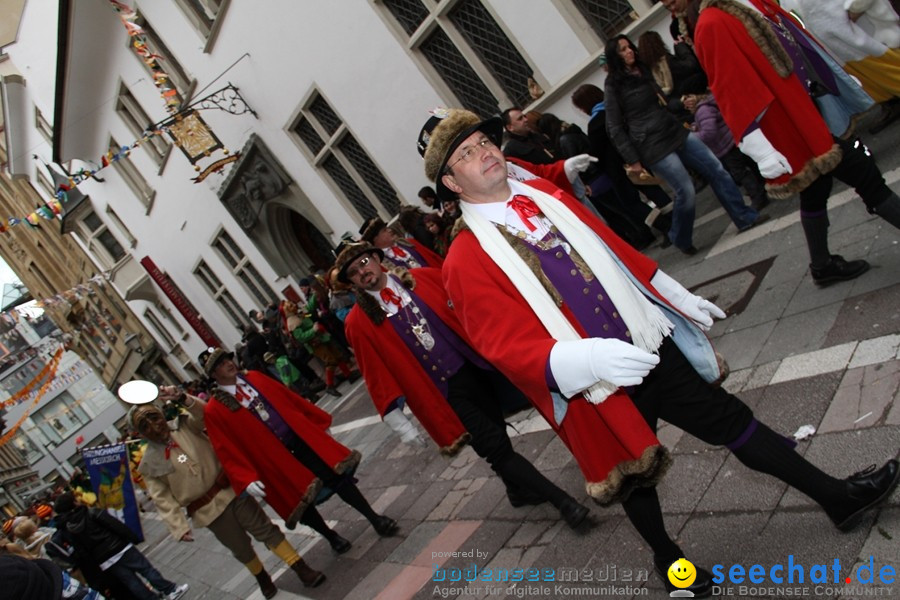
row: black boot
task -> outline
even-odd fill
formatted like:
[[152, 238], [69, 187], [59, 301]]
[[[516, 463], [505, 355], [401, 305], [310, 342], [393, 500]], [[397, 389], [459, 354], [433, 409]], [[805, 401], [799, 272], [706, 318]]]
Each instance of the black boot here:
[[874, 464], [866, 469], [851, 476], [844, 480], [846, 495], [842, 501], [831, 507], [826, 507], [825, 511], [840, 531], [848, 531], [857, 525], [862, 515], [888, 498], [900, 481], [900, 469], [896, 460], [890, 460], [881, 468], [876, 471]]
[[256, 573], [255, 578], [260, 588], [261, 592], [266, 599], [269, 599], [273, 597], [277, 594], [278, 590], [271, 579], [270, 575], [264, 569], [257, 574]]
[[823, 287], [836, 282], [855, 279], [869, 270], [870, 266], [868, 262], [864, 260], [859, 260], [847, 261], [842, 257], [838, 255], [831, 255], [829, 260], [824, 266], [817, 268], [810, 265], [810, 269], [813, 281], [818, 286]]
[[326, 579], [326, 577], [322, 572], [314, 570], [305, 563], [302, 559], [299, 559], [294, 563], [290, 567], [297, 575], [304, 585], [306, 587], [317, 587], [323, 583]]
[[331, 530], [331, 535], [325, 535], [333, 551], [338, 554], [343, 554], [347, 552], [352, 548], [352, 544], [333, 530]]

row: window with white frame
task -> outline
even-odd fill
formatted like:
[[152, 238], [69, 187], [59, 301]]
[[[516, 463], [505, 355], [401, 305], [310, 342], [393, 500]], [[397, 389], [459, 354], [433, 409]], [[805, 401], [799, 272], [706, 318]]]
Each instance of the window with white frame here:
[[39, 108], [35, 105], [35, 126], [47, 141], [52, 141], [53, 135], [53, 131], [52, 127], [43, 115]]
[[228, 4], [229, 0], [176, 0], [176, 3], [182, 10], [202, 38], [208, 40], [213, 34]]
[[174, 338], [166, 329], [160, 320], [150, 309], [145, 309], [144, 316], [158, 336], [166, 345], [170, 349], [176, 345], [176, 342]]
[[264, 307], [277, 299], [276, 293], [265, 281], [234, 240], [226, 231], [222, 230], [212, 243], [213, 247], [231, 269], [232, 273], [240, 280], [248, 291], [257, 301], [259, 307]]
[[105, 268], [110, 268], [126, 256], [125, 250], [109, 229], [94, 211], [89, 211], [79, 222], [79, 226], [88, 250], [98, 258]]
[[220, 280], [206, 262], [201, 259], [194, 271], [195, 276], [197, 277], [216, 302], [225, 312], [236, 327], [240, 328], [249, 323], [247, 314], [232, 295], [225, 287]]
[[117, 227], [122, 234], [128, 241], [130, 247], [133, 248], [136, 246], [137, 240], [114, 210], [108, 205], [105, 210], [110, 219]]
[[41, 190], [42, 190], [51, 198], [55, 197], [55, 190], [53, 184], [45, 174], [40, 166], [38, 166], [35, 171], [36, 177], [36, 181]]
[[378, 0], [397, 25], [396, 29], [407, 42], [407, 47], [426, 62], [462, 106], [484, 116], [498, 113], [501, 106], [525, 105], [532, 101], [528, 92], [528, 77], [539, 78], [481, 0]]
[[[152, 126], [153, 122], [124, 83], [120, 85], [115, 109], [131, 132], [137, 138], [142, 138], [145, 131]], [[171, 144], [166, 136], [154, 134], [142, 146], [148, 153], [157, 165], [161, 165], [170, 149]]]
[[[178, 94], [179, 103], [183, 103], [193, 83], [178, 61], [143, 15], [138, 10], [136, 22], [143, 30], [149, 51], [160, 58], [159, 64], [168, 76], [169, 81], [173, 84]], [[151, 77], [155, 75], [147, 64], [142, 60], [140, 61]], [[141, 59], [136, 54], [136, 58]]]
[[[128, 186], [146, 208], [148, 215], [152, 207], [154, 198], [156, 193], [128, 156], [130, 150], [125, 153], [127, 154], [112, 163], [116, 172], [122, 177]], [[110, 138], [109, 149], [114, 154], [120, 153], [121, 148], [114, 138]]]
[[584, 18], [598, 36], [605, 40], [613, 37], [647, 13], [660, 0], [568, 0], [571, 4]]
[[326, 172], [337, 190], [356, 210], [365, 219], [379, 215], [374, 203], [378, 202], [392, 215], [398, 213], [400, 203], [396, 190], [324, 97], [315, 89], [309, 99], [302, 107], [290, 128], [302, 149], [307, 151], [314, 165]]

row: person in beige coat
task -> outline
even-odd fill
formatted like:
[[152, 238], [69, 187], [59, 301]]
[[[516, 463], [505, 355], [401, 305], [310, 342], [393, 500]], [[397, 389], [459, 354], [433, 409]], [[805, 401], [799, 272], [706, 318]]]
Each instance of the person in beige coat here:
[[325, 579], [324, 574], [309, 567], [285, 538], [284, 534], [269, 518], [255, 499], [247, 493], [236, 496], [204, 431], [203, 417], [205, 402], [174, 387], [160, 387], [160, 400], [176, 402], [186, 409], [175, 419], [167, 422], [162, 408], [153, 403], [134, 406], [129, 413], [129, 422], [149, 442], [138, 469], [142, 475], [159, 514], [176, 540], [188, 542], [193, 541], [192, 527], [206, 527], [254, 575], [265, 597], [270, 598], [277, 593], [277, 589], [252, 546], [250, 535], [267, 546], [293, 570], [307, 587], [319, 586]]

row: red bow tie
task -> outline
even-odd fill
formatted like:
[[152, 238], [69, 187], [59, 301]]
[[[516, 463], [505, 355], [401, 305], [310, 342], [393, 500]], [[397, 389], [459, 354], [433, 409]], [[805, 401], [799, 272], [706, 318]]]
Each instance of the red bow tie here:
[[529, 219], [542, 213], [533, 200], [528, 196], [516, 194], [508, 203], [508, 206], [511, 207], [529, 231], [535, 231], [536, 226], [531, 223]]
[[179, 448], [178, 444], [174, 440], [170, 438], [165, 447], [165, 458], [168, 460], [170, 457], [170, 453], [173, 448]]
[[386, 287], [380, 291], [381, 298], [385, 303], [392, 304], [400, 308], [402, 304], [402, 298], [396, 294], [391, 288]]
[[407, 256], [407, 252], [404, 250], [398, 245], [395, 245], [391, 247], [392, 252], [398, 257], [400, 258], [404, 258]]

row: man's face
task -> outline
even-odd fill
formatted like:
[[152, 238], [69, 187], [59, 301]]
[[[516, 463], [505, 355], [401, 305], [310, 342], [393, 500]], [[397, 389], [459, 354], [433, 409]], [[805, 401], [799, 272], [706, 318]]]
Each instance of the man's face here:
[[161, 412], [155, 411], [151, 411], [143, 414], [140, 418], [137, 427], [140, 434], [148, 440], [159, 443], [166, 443], [169, 439], [171, 435], [168, 425], [164, 416]]
[[668, 10], [674, 14], [681, 14], [686, 10], [687, 0], [661, 0], [661, 2]]
[[346, 271], [347, 278], [356, 286], [363, 290], [370, 291], [376, 291], [380, 290], [385, 286], [387, 277], [386, 273], [382, 270], [381, 265], [376, 255], [369, 253], [356, 258], [349, 266]]
[[393, 246], [396, 242], [396, 234], [388, 227], [384, 227], [373, 239], [373, 246], [383, 249]]
[[454, 150], [446, 164], [452, 165], [449, 172], [442, 176], [442, 181], [446, 187], [455, 193], [464, 196], [463, 199], [475, 202], [487, 202], [492, 200], [487, 197], [497, 194], [504, 189], [508, 189], [506, 161], [500, 149], [482, 132], [476, 131]]
[[225, 357], [215, 368], [212, 374], [213, 379], [220, 384], [230, 385], [235, 381], [238, 370], [237, 366], [233, 360]]
[[506, 127], [507, 131], [514, 134], [524, 136], [525, 136], [532, 132], [525, 115], [522, 111], [517, 110], [513, 110], [508, 113], [510, 123]]

